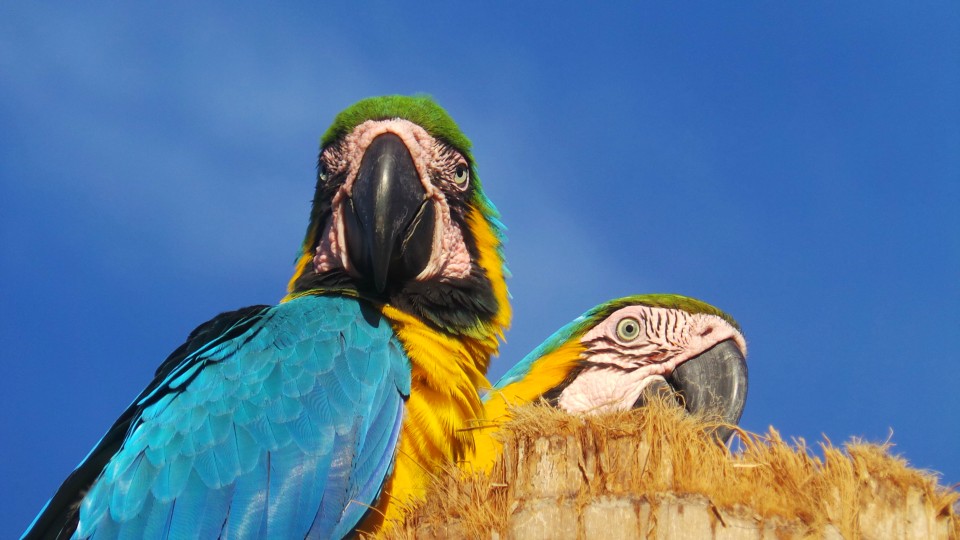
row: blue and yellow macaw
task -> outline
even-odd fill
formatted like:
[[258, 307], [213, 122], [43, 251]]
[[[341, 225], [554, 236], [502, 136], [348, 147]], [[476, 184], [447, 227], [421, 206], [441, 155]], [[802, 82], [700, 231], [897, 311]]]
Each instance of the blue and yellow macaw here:
[[321, 141], [316, 189], [308, 230], [285, 298], [276, 306], [259, 305], [224, 313], [198, 327], [160, 366], [155, 376], [53, 496], [24, 534], [25, 538], [337, 538], [359, 531], [374, 532], [399, 514], [402, 505], [423, 494], [428, 477], [446, 463], [472, 455], [473, 435], [462, 428], [483, 414], [478, 388], [486, 384], [484, 373], [511, 318], [501, 249], [502, 229], [496, 211], [481, 189], [468, 141], [445, 111], [427, 97], [390, 96], [362, 100], [339, 114]]
[[[468, 464], [475, 469], [488, 470], [501, 452], [501, 443], [492, 435], [502, 423], [511, 418], [511, 408], [543, 399], [552, 405], [571, 413], [586, 413], [629, 409], [642, 405], [652, 392], [667, 390], [682, 396], [686, 409], [695, 414], [704, 414], [731, 425], [738, 423], [745, 404], [747, 388], [746, 343], [740, 328], [733, 318], [716, 308], [693, 298], [669, 294], [650, 294], [625, 297], [600, 304], [560, 329], [508, 371], [484, 397], [484, 418], [474, 432], [476, 439], [476, 457]], [[726, 442], [733, 430], [720, 426], [716, 432], [718, 439]]]

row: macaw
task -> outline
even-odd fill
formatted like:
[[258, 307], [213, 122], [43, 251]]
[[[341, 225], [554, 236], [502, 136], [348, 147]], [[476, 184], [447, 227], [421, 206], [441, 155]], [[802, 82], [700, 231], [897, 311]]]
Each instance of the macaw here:
[[[488, 470], [502, 451], [501, 443], [492, 434], [500, 424], [511, 417], [511, 408], [541, 399], [570, 413], [588, 413], [629, 409], [640, 406], [656, 391], [671, 391], [682, 397], [686, 409], [692, 413], [704, 413], [732, 426], [738, 422], [745, 404], [747, 388], [746, 343], [739, 326], [732, 317], [712, 306], [693, 298], [669, 294], [649, 294], [625, 297], [600, 304], [561, 328], [508, 371], [484, 397], [484, 417], [474, 431], [476, 439], [476, 457], [468, 463], [473, 469]], [[719, 440], [727, 441], [732, 433], [730, 428], [721, 425], [714, 433]]]
[[469, 141], [447, 113], [429, 97], [388, 96], [363, 100], [341, 112], [321, 139], [316, 190], [308, 227], [286, 295], [279, 304], [253, 306], [222, 314], [199, 326], [160, 366], [152, 380], [62, 485], [24, 534], [24, 538], [339, 538], [357, 531], [375, 532], [406, 503], [424, 494], [427, 479], [445, 464], [471, 454], [474, 440], [462, 427], [483, 414], [478, 388], [487, 384], [484, 374], [511, 318], [502, 252], [503, 228], [478, 179]]

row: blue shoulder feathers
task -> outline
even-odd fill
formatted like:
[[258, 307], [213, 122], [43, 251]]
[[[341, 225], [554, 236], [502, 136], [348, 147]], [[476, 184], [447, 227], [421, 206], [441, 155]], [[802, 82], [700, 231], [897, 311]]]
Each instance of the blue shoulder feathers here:
[[182, 538], [339, 537], [349, 533], [376, 499], [385, 478], [392, 468], [405, 400], [410, 390], [410, 364], [388, 323], [359, 300], [335, 296], [303, 296], [273, 307], [256, 306], [221, 315], [201, 326], [159, 368], [154, 379], [68, 479], [26, 533], [25, 537], [67, 538], [158, 537]]

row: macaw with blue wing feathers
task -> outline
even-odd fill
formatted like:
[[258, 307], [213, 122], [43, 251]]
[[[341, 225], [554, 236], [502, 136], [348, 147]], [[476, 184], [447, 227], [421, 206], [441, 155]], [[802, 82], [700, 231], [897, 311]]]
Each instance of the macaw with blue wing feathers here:
[[[485, 418], [476, 430], [476, 456], [469, 466], [480, 469], [489, 469], [501, 452], [501, 443], [492, 435], [500, 424], [511, 418], [511, 408], [543, 399], [554, 406], [573, 414], [629, 409], [641, 406], [654, 392], [669, 391], [681, 396], [686, 409], [693, 414], [703, 414], [729, 425], [736, 425], [745, 405], [747, 388], [746, 343], [739, 326], [732, 317], [712, 306], [693, 298], [669, 294], [649, 294], [626, 297], [600, 304], [560, 329], [507, 372], [484, 397]], [[714, 433], [720, 441], [727, 441], [733, 432], [729, 427], [719, 426]]]
[[25, 533], [24, 538], [339, 538], [357, 531], [374, 532], [399, 515], [401, 506], [423, 495], [428, 478], [444, 464], [472, 455], [474, 439], [463, 427], [483, 414], [478, 388], [486, 384], [484, 373], [511, 318], [502, 252], [502, 224], [479, 184], [469, 142], [445, 111], [427, 97], [388, 96], [363, 100], [340, 113], [322, 139], [315, 196], [309, 226], [286, 297], [276, 306], [254, 306], [222, 314], [198, 327], [160, 366], [154, 378], [56, 492]]

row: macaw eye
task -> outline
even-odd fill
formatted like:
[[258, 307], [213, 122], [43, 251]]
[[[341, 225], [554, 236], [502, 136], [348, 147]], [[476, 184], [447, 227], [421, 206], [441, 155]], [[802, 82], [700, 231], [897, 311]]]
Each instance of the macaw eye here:
[[466, 188], [468, 184], [469, 180], [469, 168], [466, 163], [461, 163], [456, 166], [454, 176], [454, 180], [458, 187], [462, 189]]
[[619, 321], [616, 329], [617, 335], [620, 339], [627, 342], [635, 340], [639, 336], [640, 330], [640, 324], [638, 320], [630, 316]]
[[318, 178], [321, 183], [325, 183], [328, 181], [329, 177], [327, 166], [321, 161], [318, 166]]

